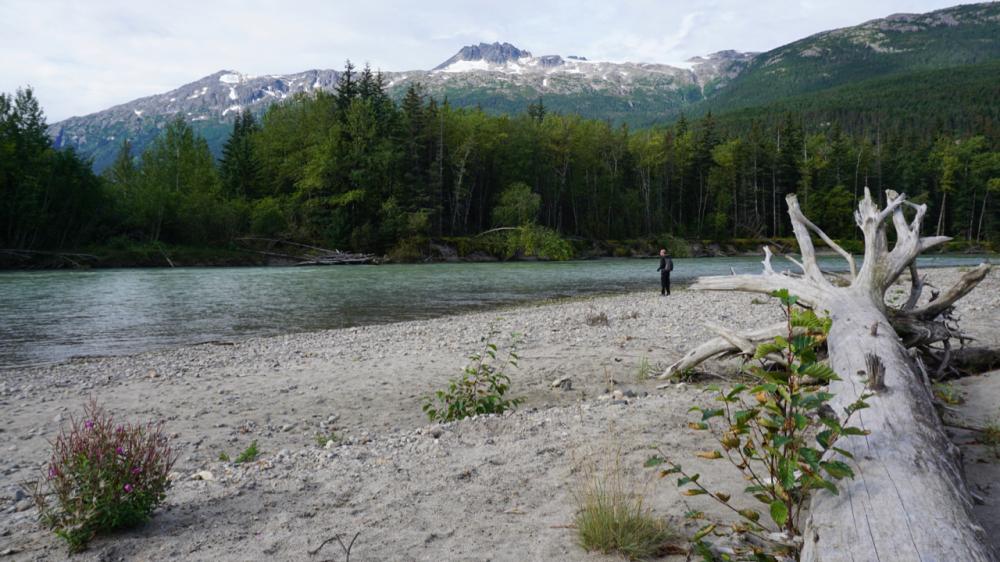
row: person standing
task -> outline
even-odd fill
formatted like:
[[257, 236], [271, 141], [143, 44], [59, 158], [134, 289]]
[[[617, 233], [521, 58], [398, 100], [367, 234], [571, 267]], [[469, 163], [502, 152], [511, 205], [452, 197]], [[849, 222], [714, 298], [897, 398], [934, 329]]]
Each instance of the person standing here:
[[666, 249], [661, 249], [659, 253], [660, 257], [660, 263], [657, 271], [659, 271], [661, 275], [661, 295], [670, 295], [670, 273], [673, 268], [673, 263], [671, 258], [667, 253]]

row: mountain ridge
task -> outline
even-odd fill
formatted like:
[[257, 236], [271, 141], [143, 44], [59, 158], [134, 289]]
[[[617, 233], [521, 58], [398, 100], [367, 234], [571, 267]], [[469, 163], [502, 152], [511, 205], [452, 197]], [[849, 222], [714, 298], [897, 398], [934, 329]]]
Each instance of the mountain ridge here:
[[[763, 53], [746, 53], [727, 49], [674, 64], [599, 61], [576, 55], [535, 55], [510, 43], [500, 42], [467, 45], [430, 70], [382, 72], [389, 95], [399, 99], [411, 85], [419, 83], [428, 95], [447, 99], [455, 106], [480, 107], [489, 112], [518, 112], [541, 97], [549, 110], [575, 113], [634, 126], [646, 126], [671, 119], [682, 111], [696, 113], [736, 110], [880, 76], [965, 65], [1000, 58], [1000, 4], [965, 4], [922, 14], [894, 14], [852, 26], [820, 32]], [[143, 97], [91, 114], [67, 119], [49, 126], [56, 147], [73, 147], [90, 158], [98, 171], [110, 163], [125, 136], [139, 152], [178, 113], [191, 122], [218, 155], [236, 113], [246, 108], [260, 115], [272, 104], [317, 90], [333, 91], [341, 73], [337, 70], [313, 69], [291, 74], [251, 75], [224, 69], [165, 93]]]

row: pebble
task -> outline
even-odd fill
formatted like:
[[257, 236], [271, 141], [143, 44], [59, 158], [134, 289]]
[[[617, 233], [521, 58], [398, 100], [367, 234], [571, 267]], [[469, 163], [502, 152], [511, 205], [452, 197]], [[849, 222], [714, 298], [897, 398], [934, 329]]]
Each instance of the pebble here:
[[191, 476], [191, 480], [215, 481], [215, 477], [212, 472], [206, 470], [202, 471], [198, 471]]
[[566, 376], [555, 379], [551, 384], [551, 388], [559, 388], [565, 391], [572, 390], [572, 381], [570, 377]]

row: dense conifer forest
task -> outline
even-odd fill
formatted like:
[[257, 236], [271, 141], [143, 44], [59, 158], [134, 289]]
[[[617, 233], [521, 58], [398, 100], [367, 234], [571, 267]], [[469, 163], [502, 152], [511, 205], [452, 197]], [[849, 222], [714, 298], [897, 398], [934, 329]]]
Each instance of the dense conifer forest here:
[[717, 240], [787, 237], [784, 195], [796, 191], [807, 214], [835, 237], [853, 240], [857, 235], [851, 212], [864, 187], [899, 190], [928, 205], [932, 231], [979, 244], [1000, 243], [1000, 141], [996, 127], [997, 107], [986, 68], [950, 74], [953, 89], [934, 88], [949, 78], [929, 71], [923, 82], [893, 78], [788, 99], [763, 106], [704, 114], [641, 130], [547, 110], [543, 98], [518, 115], [490, 115], [477, 108], [454, 108], [447, 99], [430, 98], [414, 85], [398, 103], [387, 95], [383, 77], [367, 68], [357, 71], [349, 62], [335, 92], [296, 97], [258, 117], [241, 113], [219, 161], [183, 118], [171, 122], [148, 150], [135, 155], [126, 139], [115, 162], [98, 177], [73, 151], [52, 149], [43, 113], [30, 88], [0, 98], [0, 248], [50, 250], [149, 243], [228, 248], [238, 236], [255, 235], [419, 260], [431, 241], [470, 237], [497, 227], [525, 227], [503, 231], [522, 252], [557, 258], [572, 256], [562, 240], [686, 239]]

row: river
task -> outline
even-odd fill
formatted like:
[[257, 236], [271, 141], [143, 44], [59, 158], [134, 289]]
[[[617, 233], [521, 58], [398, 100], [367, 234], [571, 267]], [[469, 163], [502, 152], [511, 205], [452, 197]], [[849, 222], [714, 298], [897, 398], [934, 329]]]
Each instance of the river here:
[[[126, 354], [185, 344], [427, 318], [509, 304], [591, 294], [644, 290], [658, 291], [657, 259], [605, 259], [591, 261], [429, 264], [366, 266], [134, 269], [10, 272], [0, 272], [0, 367], [61, 361], [76, 356]], [[674, 283], [682, 284], [702, 275], [760, 272], [760, 257], [675, 259]], [[975, 265], [988, 258], [965, 255], [939, 255], [919, 258], [921, 267]], [[823, 267], [844, 269], [839, 258], [823, 257]], [[792, 266], [777, 257], [775, 268]]]

